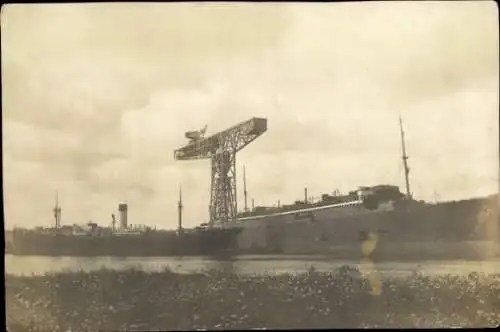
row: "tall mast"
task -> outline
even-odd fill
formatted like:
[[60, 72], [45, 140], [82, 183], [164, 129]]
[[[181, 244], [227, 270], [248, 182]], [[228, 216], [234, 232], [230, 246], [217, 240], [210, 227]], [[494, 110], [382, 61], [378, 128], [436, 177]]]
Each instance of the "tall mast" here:
[[409, 173], [410, 171], [408, 165], [408, 157], [406, 151], [405, 141], [405, 137], [403, 127], [402, 119], [400, 113], [399, 118], [401, 136], [402, 152], [402, 157], [404, 169], [405, 178], [406, 190], [407, 197], [410, 198], [412, 197], [410, 188], [409, 177]]
[[183, 207], [182, 200], [182, 189], [183, 188], [179, 187], [179, 193], [178, 210], [178, 229], [179, 233], [182, 232], [182, 211]]
[[247, 212], [248, 212], [247, 197], [246, 177], [246, 175], [245, 166], [243, 166], [243, 176], [244, 194], [244, 211]]
[[53, 210], [54, 214], [55, 222], [55, 227], [56, 231], [58, 231], [60, 227], [61, 208], [59, 207], [58, 196], [58, 191], [56, 191], [55, 204], [55, 206]]

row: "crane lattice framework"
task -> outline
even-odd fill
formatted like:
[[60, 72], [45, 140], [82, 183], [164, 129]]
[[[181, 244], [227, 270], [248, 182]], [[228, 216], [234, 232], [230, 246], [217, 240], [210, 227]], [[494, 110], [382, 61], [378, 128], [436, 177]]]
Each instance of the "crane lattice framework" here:
[[179, 160], [211, 159], [212, 168], [211, 179], [211, 197], [209, 209], [211, 227], [216, 223], [222, 223], [230, 221], [236, 217], [237, 211], [236, 168], [236, 153], [245, 147], [267, 130], [267, 119], [254, 117], [250, 119], [209, 137], [192, 142], [185, 146], [174, 151], [174, 159]]

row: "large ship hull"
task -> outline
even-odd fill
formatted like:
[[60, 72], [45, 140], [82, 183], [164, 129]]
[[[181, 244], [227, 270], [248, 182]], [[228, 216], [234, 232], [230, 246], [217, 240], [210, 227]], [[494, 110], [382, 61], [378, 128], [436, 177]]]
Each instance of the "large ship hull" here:
[[237, 237], [241, 229], [234, 228], [232, 229], [217, 229], [183, 233], [179, 235], [173, 232], [153, 232], [136, 235], [87, 235], [81, 236], [57, 234], [42, 234], [32, 231], [14, 231], [6, 244], [6, 252], [15, 255], [69, 256], [173, 256], [209, 256], [226, 254], [237, 248]]
[[500, 258], [500, 224], [498, 204], [498, 195], [491, 197], [435, 204], [407, 203], [398, 204], [392, 209], [368, 210], [361, 204], [351, 204], [320, 209], [309, 213], [301, 213], [256, 217], [249, 220], [242, 219], [237, 225], [245, 227], [237, 240], [241, 253], [256, 254], [260, 253], [287, 254], [320, 254], [339, 259], [357, 260], [362, 257], [361, 247], [362, 237], [370, 233], [376, 235], [373, 252], [370, 257], [374, 260], [399, 261], [449, 260], [454, 259], [481, 260]]
[[83, 256], [211, 256], [229, 253], [233, 255], [251, 254], [320, 255], [342, 260], [358, 260], [362, 258], [361, 241], [362, 236], [371, 233], [377, 235], [371, 259], [378, 261], [414, 261], [437, 260], [479, 260], [498, 259], [500, 255], [500, 233], [499, 198], [496, 196], [435, 204], [405, 203], [397, 204], [392, 208], [368, 209], [362, 204], [356, 203], [322, 207], [309, 212], [305, 209], [296, 213], [257, 216], [250, 218], [241, 218], [236, 222], [230, 222], [226, 227], [198, 232], [188, 232], [180, 236], [171, 232], [153, 232], [140, 235], [110, 236], [78, 236], [47, 234], [39, 234], [35, 232], [15, 232], [7, 240], [7, 252], [16, 255]]

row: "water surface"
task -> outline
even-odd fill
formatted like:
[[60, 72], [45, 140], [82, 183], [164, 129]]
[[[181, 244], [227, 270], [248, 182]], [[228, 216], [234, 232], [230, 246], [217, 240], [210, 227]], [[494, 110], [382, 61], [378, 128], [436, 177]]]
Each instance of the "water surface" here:
[[[36, 256], [16, 256], [8, 254], [5, 258], [5, 273], [19, 275], [37, 275], [49, 272], [78, 271], [94, 271], [103, 268], [118, 270], [124, 270], [134, 268], [146, 271], [161, 271], [167, 268], [177, 273], [191, 273], [214, 268], [221, 269], [231, 269], [238, 273], [246, 275], [251, 274], [299, 273], [308, 271], [312, 267], [318, 271], [330, 271], [343, 265], [357, 266], [360, 262], [331, 260], [318, 256], [245, 256], [237, 257], [231, 260], [218, 261], [202, 257], [187, 257], [183, 258], [165, 257], [60, 257]], [[494, 261], [452, 261], [438, 262], [434, 261], [403, 263], [375, 263], [375, 268], [384, 276], [404, 276], [419, 271], [424, 274], [468, 274], [472, 272], [495, 273], [500, 273], [500, 260]]]

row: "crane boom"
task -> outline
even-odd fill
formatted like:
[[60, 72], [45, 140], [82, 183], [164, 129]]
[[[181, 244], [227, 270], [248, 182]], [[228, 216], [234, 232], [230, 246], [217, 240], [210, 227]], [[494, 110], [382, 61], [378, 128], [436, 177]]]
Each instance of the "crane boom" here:
[[212, 166], [211, 183], [211, 200], [209, 208], [210, 214], [210, 225], [220, 222], [227, 222], [233, 220], [237, 213], [236, 184], [236, 153], [241, 150], [262, 134], [267, 130], [267, 119], [255, 117], [213, 135], [202, 139], [190, 142], [189, 144], [174, 151], [174, 160], [183, 160], [211, 159]]
[[189, 143], [189, 144], [174, 151], [174, 156], [175, 160], [183, 160], [206, 159], [212, 158], [218, 151], [232, 151], [237, 152], [239, 151], [267, 130], [267, 119], [261, 118], [252, 118], [225, 130], [208, 137]]

